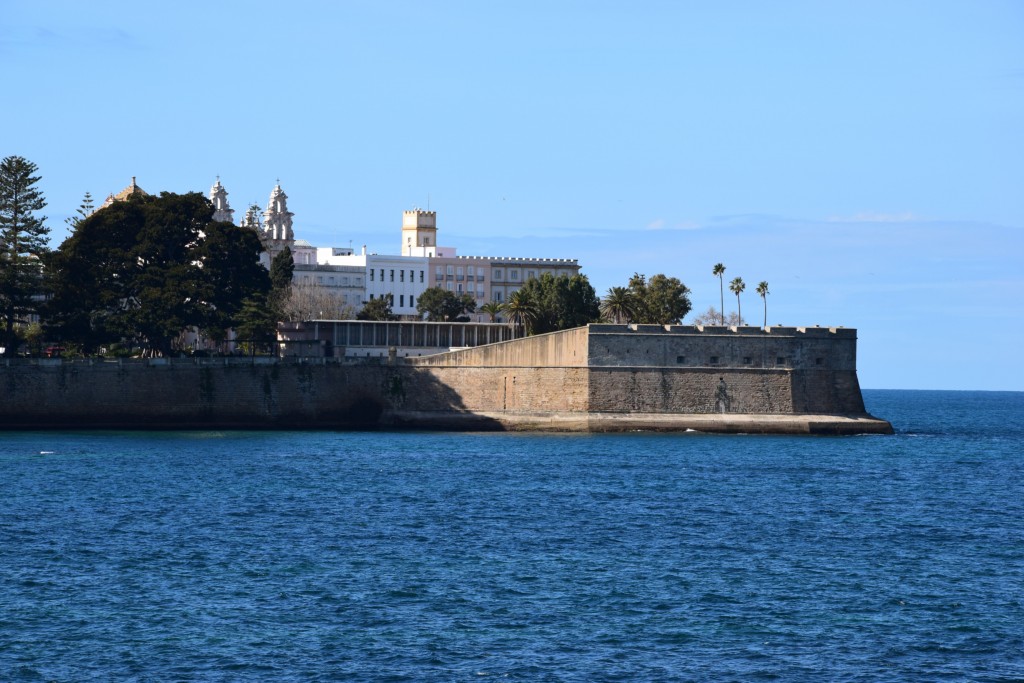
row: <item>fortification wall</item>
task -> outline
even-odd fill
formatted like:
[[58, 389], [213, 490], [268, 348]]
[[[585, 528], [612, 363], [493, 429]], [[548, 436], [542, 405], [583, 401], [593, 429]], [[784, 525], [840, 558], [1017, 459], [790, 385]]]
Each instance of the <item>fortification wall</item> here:
[[841, 328], [769, 328], [747, 327], [626, 325], [594, 325], [589, 327], [588, 360], [590, 367], [605, 366], [769, 368], [809, 368], [856, 371], [856, 330]]
[[[259, 428], [319, 426], [355, 427], [372, 425], [386, 406], [387, 378], [380, 367], [338, 365], [222, 363], [197, 364], [190, 361], [157, 363], [137, 362], [57, 363], [46, 365], [15, 364], [0, 367], [0, 385], [4, 390], [0, 405], [0, 427], [30, 428], [65, 427], [111, 428], [158, 427], [244, 427]], [[440, 406], [445, 392], [435, 391]], [[449, 390], [448, 400], [457, 401]]]
[[588, 327], [582, 327], [568, 330], [436, 355], [409, 360], [416, 366], [477, 367], [587, 367]]
[[[855, 370], [856, 333], [852, 330], [763, 331], [752, 329], [628, 328], [624, 326], [595, 326], [406, 361], [349, 363], [323, 359], [306, 363], [232, 359], [16, 363], [0, 362], [0, 428], [106, 427], [111, 428], [365, 428], [386, 425], [483, 429], [553, 429], [588, 430], [701, 428], [705, 430], [851, 433], [892, 429], [888, 424], [866, 416]], [[803, 414], [815, 419], [792, 419]]]

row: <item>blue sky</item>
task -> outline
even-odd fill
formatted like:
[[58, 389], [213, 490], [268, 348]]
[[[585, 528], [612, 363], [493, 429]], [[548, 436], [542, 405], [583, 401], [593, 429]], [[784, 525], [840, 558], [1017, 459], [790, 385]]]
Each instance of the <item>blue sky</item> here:
[[8, 99], [0, 110], [0, 155], [21, 154], [39, 165], [55, 243], [86, 190], [101, 199], [136, 177], [146, 191], [203, 191], [220, 175], [238, 216], [251, 201], [264, 205], [277, 178], [288, 194], [298, 237], [323, 246], [368, 245], [373, 252], [395, 252], [402, 210], [429, 204], [437, 212], [443, 242], [470, 254], [577, 258], [600, 294], [637, 272], [676, 275], [690, 287], [697, 312], [718, 303], [717, 261], [748, 282], [743, 317], [759, 325], [763, 313], [754, 286], [769, 281], [768, 323], [858, 327], [860, 380], [865, 388], [1024, 390], [1024, 39], [1024, 3], [1012, 1], [790, 2], [528, 2], [140, 2], [4, 0], [0, 20], [0, 57]]

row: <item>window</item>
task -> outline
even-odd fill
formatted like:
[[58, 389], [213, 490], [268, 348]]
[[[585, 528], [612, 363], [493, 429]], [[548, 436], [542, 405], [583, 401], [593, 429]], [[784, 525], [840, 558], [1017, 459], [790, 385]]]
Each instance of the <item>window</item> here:
[[456, 269], [456, 279], [459, 280], [463, 280], [464, 278], [464, 270], [461, 266]]
[[468, 266], [467, 269], [467, 274], [471, 279], [474, 275], [474, 267], [472, 266]]
[[415, 300], [414, 296], [410, 295], [410, 301], [409, 303], [410, 307], [415, 307]]
[[467, 287], [467, 291], [471, 293], [475, 291], [475, 283], [471, 281], [470, 280]]
[[509, 272], [509, 279], [513, 281], [518, 281], [519, 279], [519, 274], [520, 274], [518, 270], [513, 270]]
[[500, 269], [494, 269], [492, 272], [492, 280], [501, 280], [502, 278], [502, 270]]
[[447, 265], [446, 269], [446, 273], [449, 277], [450, 276], [454, 274], [454, 267], [451, 265]]
[[344, 286], [348, 286], [350, 283], [350, 278], [347, 276], [343, 276], [341, 279], [341, 284]]
[[815, 364], [818, 365], [823, 365], [824, 363], [824, 359], [819, 357], [815, 359]]
[[369, 273], [371, 282], [375, 281], [375, 277], [374, 273], [375, 273], [374, 269], [370, 269]]
[[435, 276], [437, 280], [441, 280], [443, 277], [443, 268], [440, 264], [435, 267]]
[[743, 357], [743, 364], [748, 365], [749, 365], [753, 362], [751, 357]]
[[400, 281], [403, 282], [405, 281], [404, 275], [405, 271], [404, 270], [400, 270], [399, 273], [400, 277]]
[[384, 269], [380, 269], [380, 281], [383, 282], [384, 282]]
[[405, 295], [400, 295], [399, 305], [400, 307], [404, 307], [405, 303], [404, 302]]
[[501, 303], [503, 300], [503, 293], [500, 291], [494, 291], [493, 294], [493, 301], [497, 303]]
[[719, 360], [719, 356], [711, 356], [710, 359], [710, 365], [714, 365], [718, 364]]
[[776, 364], [779, 365], [784, 365], [785, 363], [785, 358], [783, 357], [777, 357], [776, 360]]
[[527, 272], [527, 279], [535, 279], [536, 277], [536, 273], [534, 270], [530, 270], [528, 271]]
[[323, 276], [317, 276], [317, 284], [322, 285], [324, 284]]
[[676, 359], [677, 364], [681, 364], [685, 363], [685, 356], [679, 355]]
[[395, 273], [394, 269], [391, 269], [390, 272], [390, 281], [393, 282], [394, 282], [394, 277]]
[[331, 276], [330, 278], [329, 276], [329, 285], [334, 286], [335, 284], [335, 277]]
[[446, 282], [446, 287], [448, 291], [451, 291], [452, 289], [452, 283], [450, 282]]
[[461, 282], [457, 283], [457, 290], [456, 290], [458, 294], [462, 294], [463, 292], [463, 285]]
[[422, 283], [424, 282], [424, 271], [421, 270], [419, 273], [419, 282]]

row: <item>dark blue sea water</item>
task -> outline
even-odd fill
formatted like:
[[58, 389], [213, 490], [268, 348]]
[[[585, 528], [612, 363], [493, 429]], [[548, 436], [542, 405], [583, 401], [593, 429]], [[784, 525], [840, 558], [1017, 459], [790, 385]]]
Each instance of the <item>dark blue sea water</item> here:
[[566, 435], [395, 433], [0, 433], [0, 681], [480, 681], [703, 681], [1008, 681], [1024, 679], [1024, 393], [868, 391], [868, 410], [895, 423], [897, 436], [795, 438], [688, 434]]

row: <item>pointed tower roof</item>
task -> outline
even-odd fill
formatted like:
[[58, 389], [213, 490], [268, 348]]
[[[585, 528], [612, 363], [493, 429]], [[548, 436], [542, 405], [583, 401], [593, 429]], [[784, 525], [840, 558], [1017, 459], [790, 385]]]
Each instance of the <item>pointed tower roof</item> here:
[[116, 201], [124, 201], [132, 196], [149, 197], [149, 194], [136, 184], [136, 177], [132, 175], [131, 184], [116, 194], [109, 195], [100, 208], [104, 208]]

